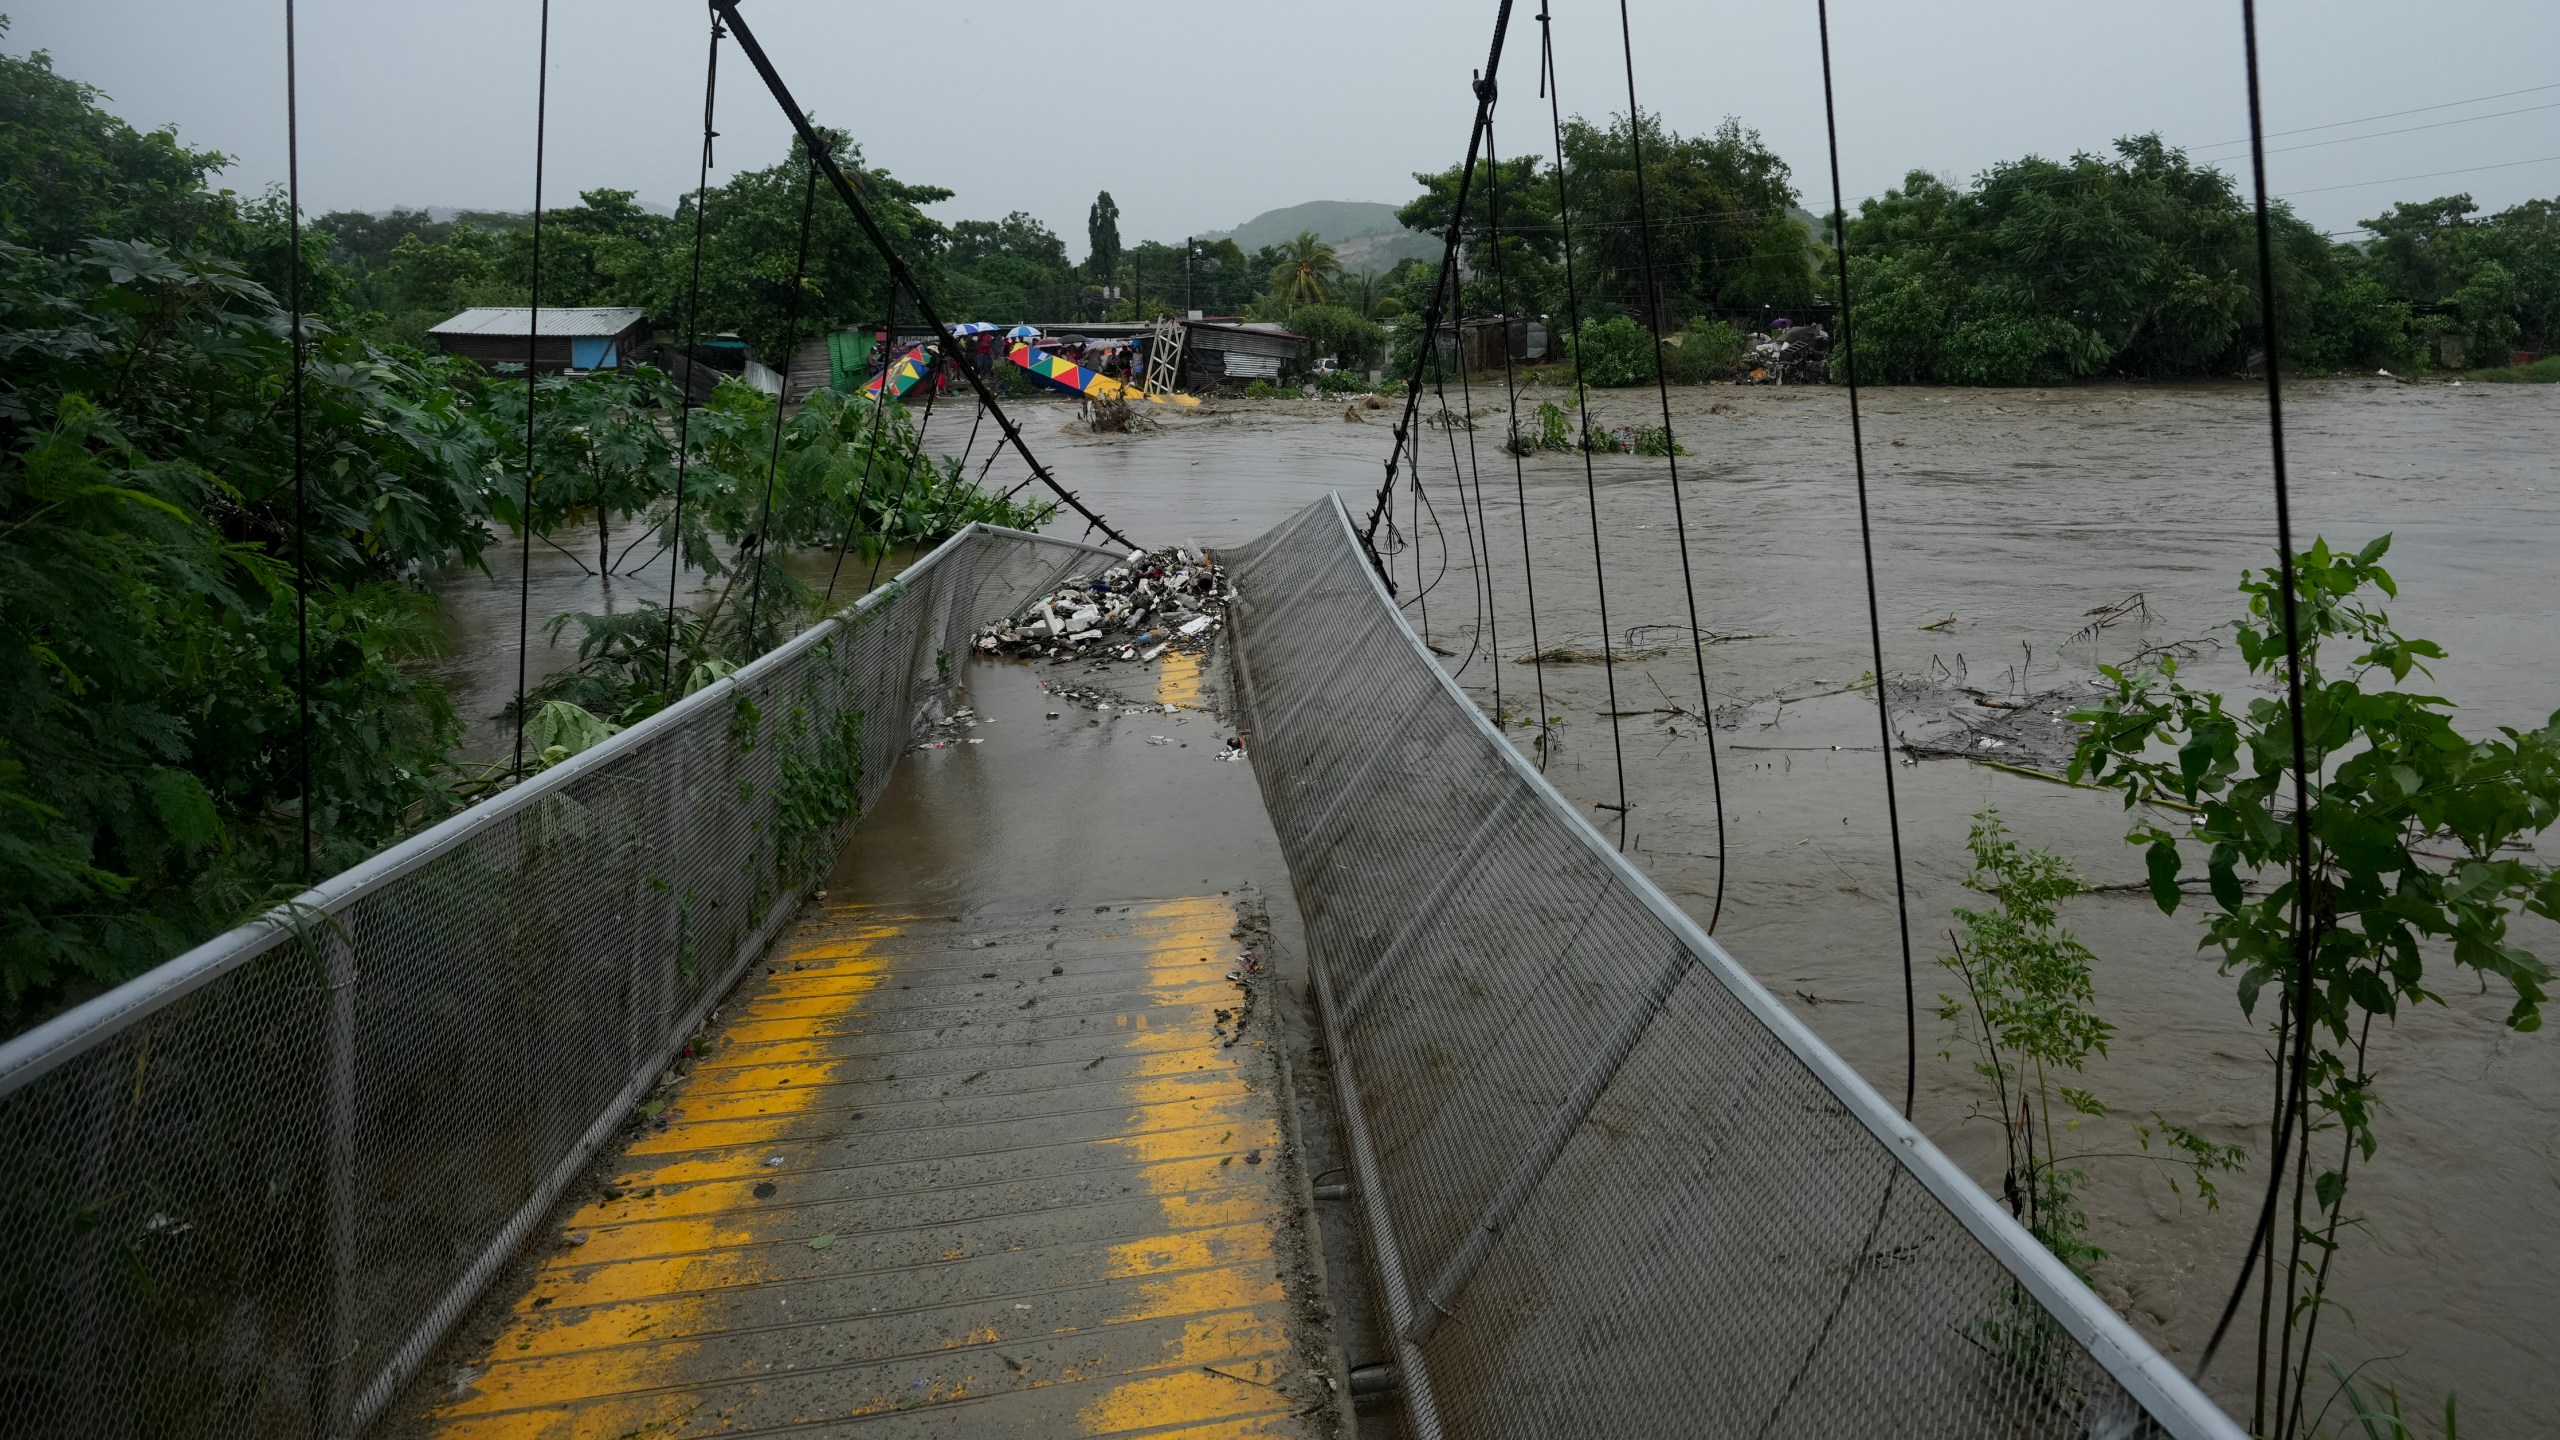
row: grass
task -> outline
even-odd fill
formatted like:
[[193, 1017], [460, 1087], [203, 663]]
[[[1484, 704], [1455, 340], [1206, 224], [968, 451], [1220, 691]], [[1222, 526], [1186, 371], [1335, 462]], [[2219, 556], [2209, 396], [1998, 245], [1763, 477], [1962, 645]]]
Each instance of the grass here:
[[2560, 383], [2560, 353], [2545, 357], [2529, 365], [2477, 369], [2466, 372], [2466, 378], [2473, 381], [2491, 383]]

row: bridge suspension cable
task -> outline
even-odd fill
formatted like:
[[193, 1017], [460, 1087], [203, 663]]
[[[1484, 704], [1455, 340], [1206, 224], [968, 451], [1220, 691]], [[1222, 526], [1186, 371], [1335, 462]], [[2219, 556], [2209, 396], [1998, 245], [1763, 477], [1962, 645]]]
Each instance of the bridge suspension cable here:
[[1580, 337], [1580, 305], [1571, 236], [1571, 203], [1562, 140], [1560, 91], [1554, 67], [1551, 16], [1543, 3], [1538, 18], [1541, 35], [1540, 81], [1542, 95], [1550, 101], [1560, 236], [1575, 394], [1579, 424], [1578, 445], [1585, 474], [1587, 507], [1592, 541], [1593, 568], [1600, 626], [1600, 647], [1606, 686], [1616, 787], [1617, 844], [1622, 851], [1626, 845], [1629, 807], [1626, 785], [1619, 699], [1615, 683], [1615, 636], [1610, 623], [1605, 559], [1598, 508], [1587, 388]]
[[1881, 628], [1857, 375], [1857, 353], [1852, 342], [1851, 284], [1845, 233], [1845, 205], [1840, 170], [1827, 0], [1817, 0], [1829, 169], [1833, 202], [1832, 218], [1839, 299], [1837, 351], [1848, 359], [1843, 372], [1847, 391], [1864, 579], [1892, 861], [1904, 991], [1906, 1031], [1906, 1081], [1902, 1112], [1908, 1120], [1915, 1105], [1918, 1055], [1916, 987], [1898, 801], [1889, 692], [1881, 641]]
[[307, 341], [303, 311], [303, 236], [299, 201], [296, 12], [294, 0], [285, 0], [285, 93], [287, 114], [289, 255], [287, 280], [290, 356], [290, 394], [297, 646], [296, 671], [297, 726], [296, 785], [299, 816], [300, 878], [306, 887], [314, 881], [308, 609], [310, 584], [307, 538], [308, 523], [305, 400]]
[[527, 346], [524, 481], [519, 522], [522, 534], [520, 559], [518, 660], [514, 710], [513, 774], [519, 782], [525, 777], [524, 750], [527, 721], [530, 585], [530, 557], [535, 525], [532, 500], [535, 481], [543, 205], [542, 196], [547, 114], [547, 72], [550, 0], [542, 0], [539, 23], [536, 113], [534, 131], [535, 165], [533, 207], [531, 217], [531, 284]]
[[[873, 404], [869, 439], [866, 445], [862, 471], [854, 491], [821, 608], [830, 608], [847, 549], [858, 525], [881, 441], [886, 408], [889, 402], [888, 366], [891, 362], [888, 353], [896, 328], [897, 290], [893, 283], [888, 289], [885, 303], [886, 309], [880, 345], [883, 364], [882, 382]], [[882, 540], [885, 545], [886, 533], [884, 525]], [[990, 450], [990, 461], [997, 452]]]
[[756, 647], [762, 584], [769, 559], [773, 495], [788, 413], [790, 376], [798, 345], [798, 317], [804, 288], [816, 193], [817, 169], [813, 158], [808, 168], [798, 234], [795, 262], [785, 313], [780, 387], [776, 396], [775, 413], [766, 480], [755, 529], [749, 537], [754, 551], [748, 622], [743, 643], [749, 648]]
[[[2314, 960], [2307, 921], [2312, 877], [2310, 785], [2304, 710], [2300, 626], [2280, 374], [2274, 264], [2255, 0], [2241, 0], [2244, 60], [2247, 86], [2260, 323], [2286, 666], [2286, 704], [2294, 801], [2291, 823], [2294, 845], [2290, 924], [2295, 973], [2279, 1014], [2278, 1048], [2286, 1051], [2272, 1158], [2259, 1214], [2234, 1285], [2196, 1365], [2199, 1380], [2212, 1365], [2264, 1256], [2260, 1320], [2259, 1413], [2253, 1415], [2253, 1432], [2264, 1419], [2264, 1343], [2275, 1284], [2273, 1230], [2289, 1152], [2297, 1142], [2307, 1150], [2308, 1137], [2295, 1134], [2308, 1070]], [[2290, 1349], [2280, 1362], [2273, 1433], [2289, 1433], [2284, 1365], [2290, 1363]], [[2299, 1224], [2302, 1177], [2296, 1176], [2296, 1219]]]
[[[1522, 546], [1522, 574], [1531, 640], [1531, 657], [1538, 705], [1534, 718], [1538, 759], [1542, 772], [1547, 760], [1549, 733], [1547, 699], [1544, 684], [1544, 653], [1538, 618], [1521, 437], [1518, 418], [1519, 395], [1516, 370], [1507, 335], [1502, 350], [1506, 400], [1506, 449], [1511, 455], [1514, 469], [1516, 506]], [[1492, 112], [1488, 107], [1486, 128], [1487, 146], [1494, 159], [1488, 174], [1488, 232], [1499, 308], [1507, 327], [1512, 303], [1501, 239], [1500, 159]]]
[[[1475, 532], [1482, 537], [1482, 552], [1478, 567], [1480, 584], [1484, 600], [1484, 622], [1490, 662], [1495, 715], [1503, 712], [1499, 626], [1492, 565], [1492, 534], [1484, 506], [1480, 460], [1468, 370], [1462, 339], [1460, 346], [1458, 368], [1468, 447], [1468, 475], [1475, 491]], [[1510, 318], [1507, 311], [1503, 314], [1503, 351], [1508, 359]], [[1492, 169], [1498, 169], [1499, 155], [1490, 145], [1491, 126], [1488, 113], [1488, 151]], [[1442, 395], [1442, 406], [1446, 408], [1445, 389]], [[1462, 506], [1466, 495], [1461, 487]]]
[[1443, 309], [1443, 297], [1452, 286], [1465, 210], [1479, 153], [1486, 136], [1496, 92], [1496, 81], [1513, 0], [1500, 0], [1486, 64], [1475, 84], [1478, 102], [1445, 237], [1440, 277], [1426, 306], [1419, 332], [1421, 339], [1406, 388], [1405, 406], [1395, 428], [1393, 445], [1385, 464], [1385, 475], [1360, 539], [1372, 563], [1392, 595], [1394, 588], [1393, 578], [1375, 546], [1375, 532], [1391, 505], [1403, 449], [1418, 414], [1423, 382], [1424, 350], [1435, 348]]
[[[1468, 511], [1467, 486], [1468, 470], [1460, 466], [1456, 437], [1459, 427], [1467, 429], [1470, 466], [1475, 457], [1471, 404], [1464, 415], [1454, 419], [1448, 406], [1443, 367], [1434, 344], [1432, 363], [1434, 389], [1449, 444], [1454, 484], [1469, 555], [1471, 598], [1474, 602], [1473, 625], [1466, 654], [1453, 669], [1453, 674], [1463, 674], [1473, 663], [1484, 637], [1487, 621], [1487, 569], [1477, 546], [1475, 518]], [[1465, 358], [1461, 342], [1458, 368], [1463, 399], [1465, 392]], [[1422, 482], [1418, 464], [1414, 475], [1417, 486]], [[1492, 674], [1499, 685], [1498, 661]]]
[[[738, 10], [736, 0], [711, 0], [808, 150], [890, 272], [894, 285], [905, 288], [920, 314], [940, 338], [946, 358], [954, 347], [954, 338], [921, 283], [891, 245], [829, 149], [791, 93]], [[963, 368], [964, 377], [997, 422], [1006, 439], [1052, 493], [1120, 547], [1139, 548], [1057, 480], [1030, 450], [1017, 427], [975, 369]]]
[[713, 14], [707, 48], [702, 131], [695, 208], [693, 241], [686, 305], [686, 333], [683, 376], [680, 385], [676, 470], [669, 539], [670, 565], [660, 704], [662, 708], [677, 698], [671, 673], [677, 636], [678, 589], [684, 565], [684, 515], [690, 454], [690, 422], [694, 407], [691, 381], [699, 344], [700, 294], [707, 210], [708, 178], [716, 137], [715, 120], [717, 65], [724, 28], [719, 16]]
[[[870, 573], [866, 581], [866, 591], [874, 586], [888, 550], [890, 516], [902, 514], [905, 501], [913, 486], [918, 467], [923, 463], [924, 445], [940, 388], [940, 376], [938, 372], [933, 379], [927, 382], [926, 401], [916, 429], [897, 497], [884, 513]], [[950, 364], [949, 346], [944, 347], [943, 364]], [[887, 388], [884, 369], [884, 393]]]
[[1663, 426], [1676, 533], [1699, 698], [1698, 722], [1706, 744], [1716, 825], [1716, 882], [1707, 931], [1713, 935], [1720, 917], [1727, 879], [1727, 832], [1712, 704], [1703, 658], [1703, 641], [1678, 466], [1679, 449], [1674, 432], [1664, 364], [1660, 296], [1653, 250], [1641, 128], [1632, 51], [1632, 31], [1625, 0], [1619, 0], [1622, 46], [1627, 84], [1629, 124], [1640, 249], [1649, 322], [1652, 330], [1657, 389]]

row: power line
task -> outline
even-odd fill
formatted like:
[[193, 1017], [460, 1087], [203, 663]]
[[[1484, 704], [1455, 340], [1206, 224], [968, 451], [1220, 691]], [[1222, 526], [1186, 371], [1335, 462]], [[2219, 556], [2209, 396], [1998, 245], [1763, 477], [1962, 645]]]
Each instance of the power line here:
[[2419, 174], [2295, 190], [2277, 198], [2290, 198], [2301, 195], [2387, 184], [2404, 183], [2410, 181], [2484, 172], [2560, 161], [2560, 155], [2525, 160]]
[[[2471, 104], [2560, 89], [2560, 82], [2436, 104], [2273, 133], [2261, 138], [2279, 138], [2424, 113]], [[2235, 140], [2211, 143], [2197, 148], [2210, 149], [2250, 145], [2251, 137], [2242, 137]]]
[[2277, 154], [2386, 137], [2560, 108], [2560, 101], [2545, 104], [2426, 124], [2327, 140], [2269, 150], [2267, 154]]

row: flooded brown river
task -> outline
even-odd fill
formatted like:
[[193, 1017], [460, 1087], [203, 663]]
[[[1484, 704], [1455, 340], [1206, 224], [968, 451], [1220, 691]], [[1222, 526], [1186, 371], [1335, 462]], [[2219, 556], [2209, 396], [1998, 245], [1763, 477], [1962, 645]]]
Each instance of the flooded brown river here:
[[[1994, 695], [2085, 691], [2097, 661], [2223, 632], [2241, 568], [2272, 561], [2274, 530], [2261, 393], [2245, 387], [2104, 386], [2056, 391], [1873, 390], [1863, 397], [1886, 668], [1898, 680], [1951, 673]], [[1676, 393], [1690, 549], [1706, 655], [1722, 760], [1728, 880], [1717, 937], [1889, 1097], [1904, 1085], [1902, 979], [1873, 697], [1849, 688], [1871, 670], [1844, 392], [1713, 387]], [[2377, 1046], [2380, 1154], [2356, 1174], [2350, 1208], [2365, 1218], [2334, 1270], [2344, 1310], [2323, 1322], [2322, 1347], [2432, 1415], [2457, 1384], [2464, 1430], [2489, 1435], [2560, 1432], [2560, 1381], [2544, 1346], [2560, 1325], [2560, 1033], [2514, 1034], [2501, 1023], [2510, 1001], [2444, 966], [2432, 978], [2448, 1003], [2406, 1014]], [[2435, 675], [2467, 731], [2540, 723], [2560, 702], [2560, 386], [2412, 386], [2339, 380], [2289, 390], [2297, 535], [2353, 545], [2389, 531], [2398, 627], [2449, 648]], [[1614, 707], [1597, 663], [1544, 666], [1547, 712], [1561, 718], [1550, 777], [1578, 803], [1616, 802], [1623, 755], [1626, 849], [1702, 921], [1714, 903], [1717, 841], [1705, 738], [1678, 710], [1698, 708], [1665, 461], [1602, 455], [1592, 467], [1609, 618], [1622, 650], [1664, 652], [1618, 664]], [[1540, 646], [1602, 649], [1583, 462], [1573, 455], [1502, 456], [1498, 385], [1475, 390], [1484, 536], [1462, 531], [1447, 432], [1427, 430], [1425, 479], [1441, 522], [1395, 561], [1407, 595], [1438, 578], [1408, 611], [1482, 703], [1528, 716], [1537, 706], [1525, 579], [1534, 578]], [[1146, 543], [1243, 541], [1335, 487], [1362, 513], [1380, 478], [1391, 410], [1347, 422], [1340, 400], [1218, 404], [1149, 435], [1068, 434], [1065, 406], [1029, 407], [1026, 433], [1094, 506]], [[2085, 1082], [2122, 1117], [2164, 1116], [2265, 1155], [2266, 1045], [2197, 943], [2195, 910], [2164, 918], [2144, 893], [2112, 890], [2075, 901], [2067, 919], [2100, 957], [2098, 1004], [2118, 1033]], [[1993, 804], [2023, 840], [2072, 855], [2102, 885], [2143, 878], [2118, 800], [1951, 759], [1896, 766], [1923, 1006], [1953, 981], [1940, 967], [1973, 812]], [[2214, 1213], [2136, 1160], [2088, 1163], [2099, 1291], [2182, 1364], [2191, 1363], [2232, 1279], [2262, 1176], [2232, 1177]], [[1917, 1120], [1966, 1166], [1996, 1187], [2001, 1143], [1960, 1037], [1924, 1010]], [[512, 685], [516, 581], [511, 548], [481, 577], [446, 584], [467, 714], [485, 714]], [[594, 583], [537, 546], [534, 615], [594, 605]], [[2228, 1346], [2207, 1387], [2247, 1415], [2246, 1334]], [[1595, 419], [1618, 426], [1653, 419], [1651, 391], [1596, 396]], [[2236, 693], [2249, 682], [2228, 650], [2187, 667], [2193, 682]], [[1962, 703], [1915, 706], [1902, 734], [1928, 740]], [[2142, 610], [2082, 641], [2090, 612], [2140, 594]], [[2129, 1119], [2086, 1126], [2087, 1149], [2130, 1150]], [[2560, 960], [2560, 927], [2528, 919], [2516, 941]]]

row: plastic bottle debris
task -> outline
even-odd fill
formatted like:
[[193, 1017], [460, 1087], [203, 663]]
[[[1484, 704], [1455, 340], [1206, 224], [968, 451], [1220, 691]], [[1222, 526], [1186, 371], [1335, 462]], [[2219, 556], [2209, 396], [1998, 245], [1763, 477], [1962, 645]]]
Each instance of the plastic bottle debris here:
[[1072, 578], [1017, 612], [981, 630], [972, 643], [979, 653], [1025, 659], [1078, 659], [1098, 663], [1152, 664], [1169, 654], [1205, 652], [1224, 622], [1229, 591], [1225, 572], [1195, 549], [1177, 546], [1155, 551], [1132, 551], [1129, 559], [1095, 574]]

